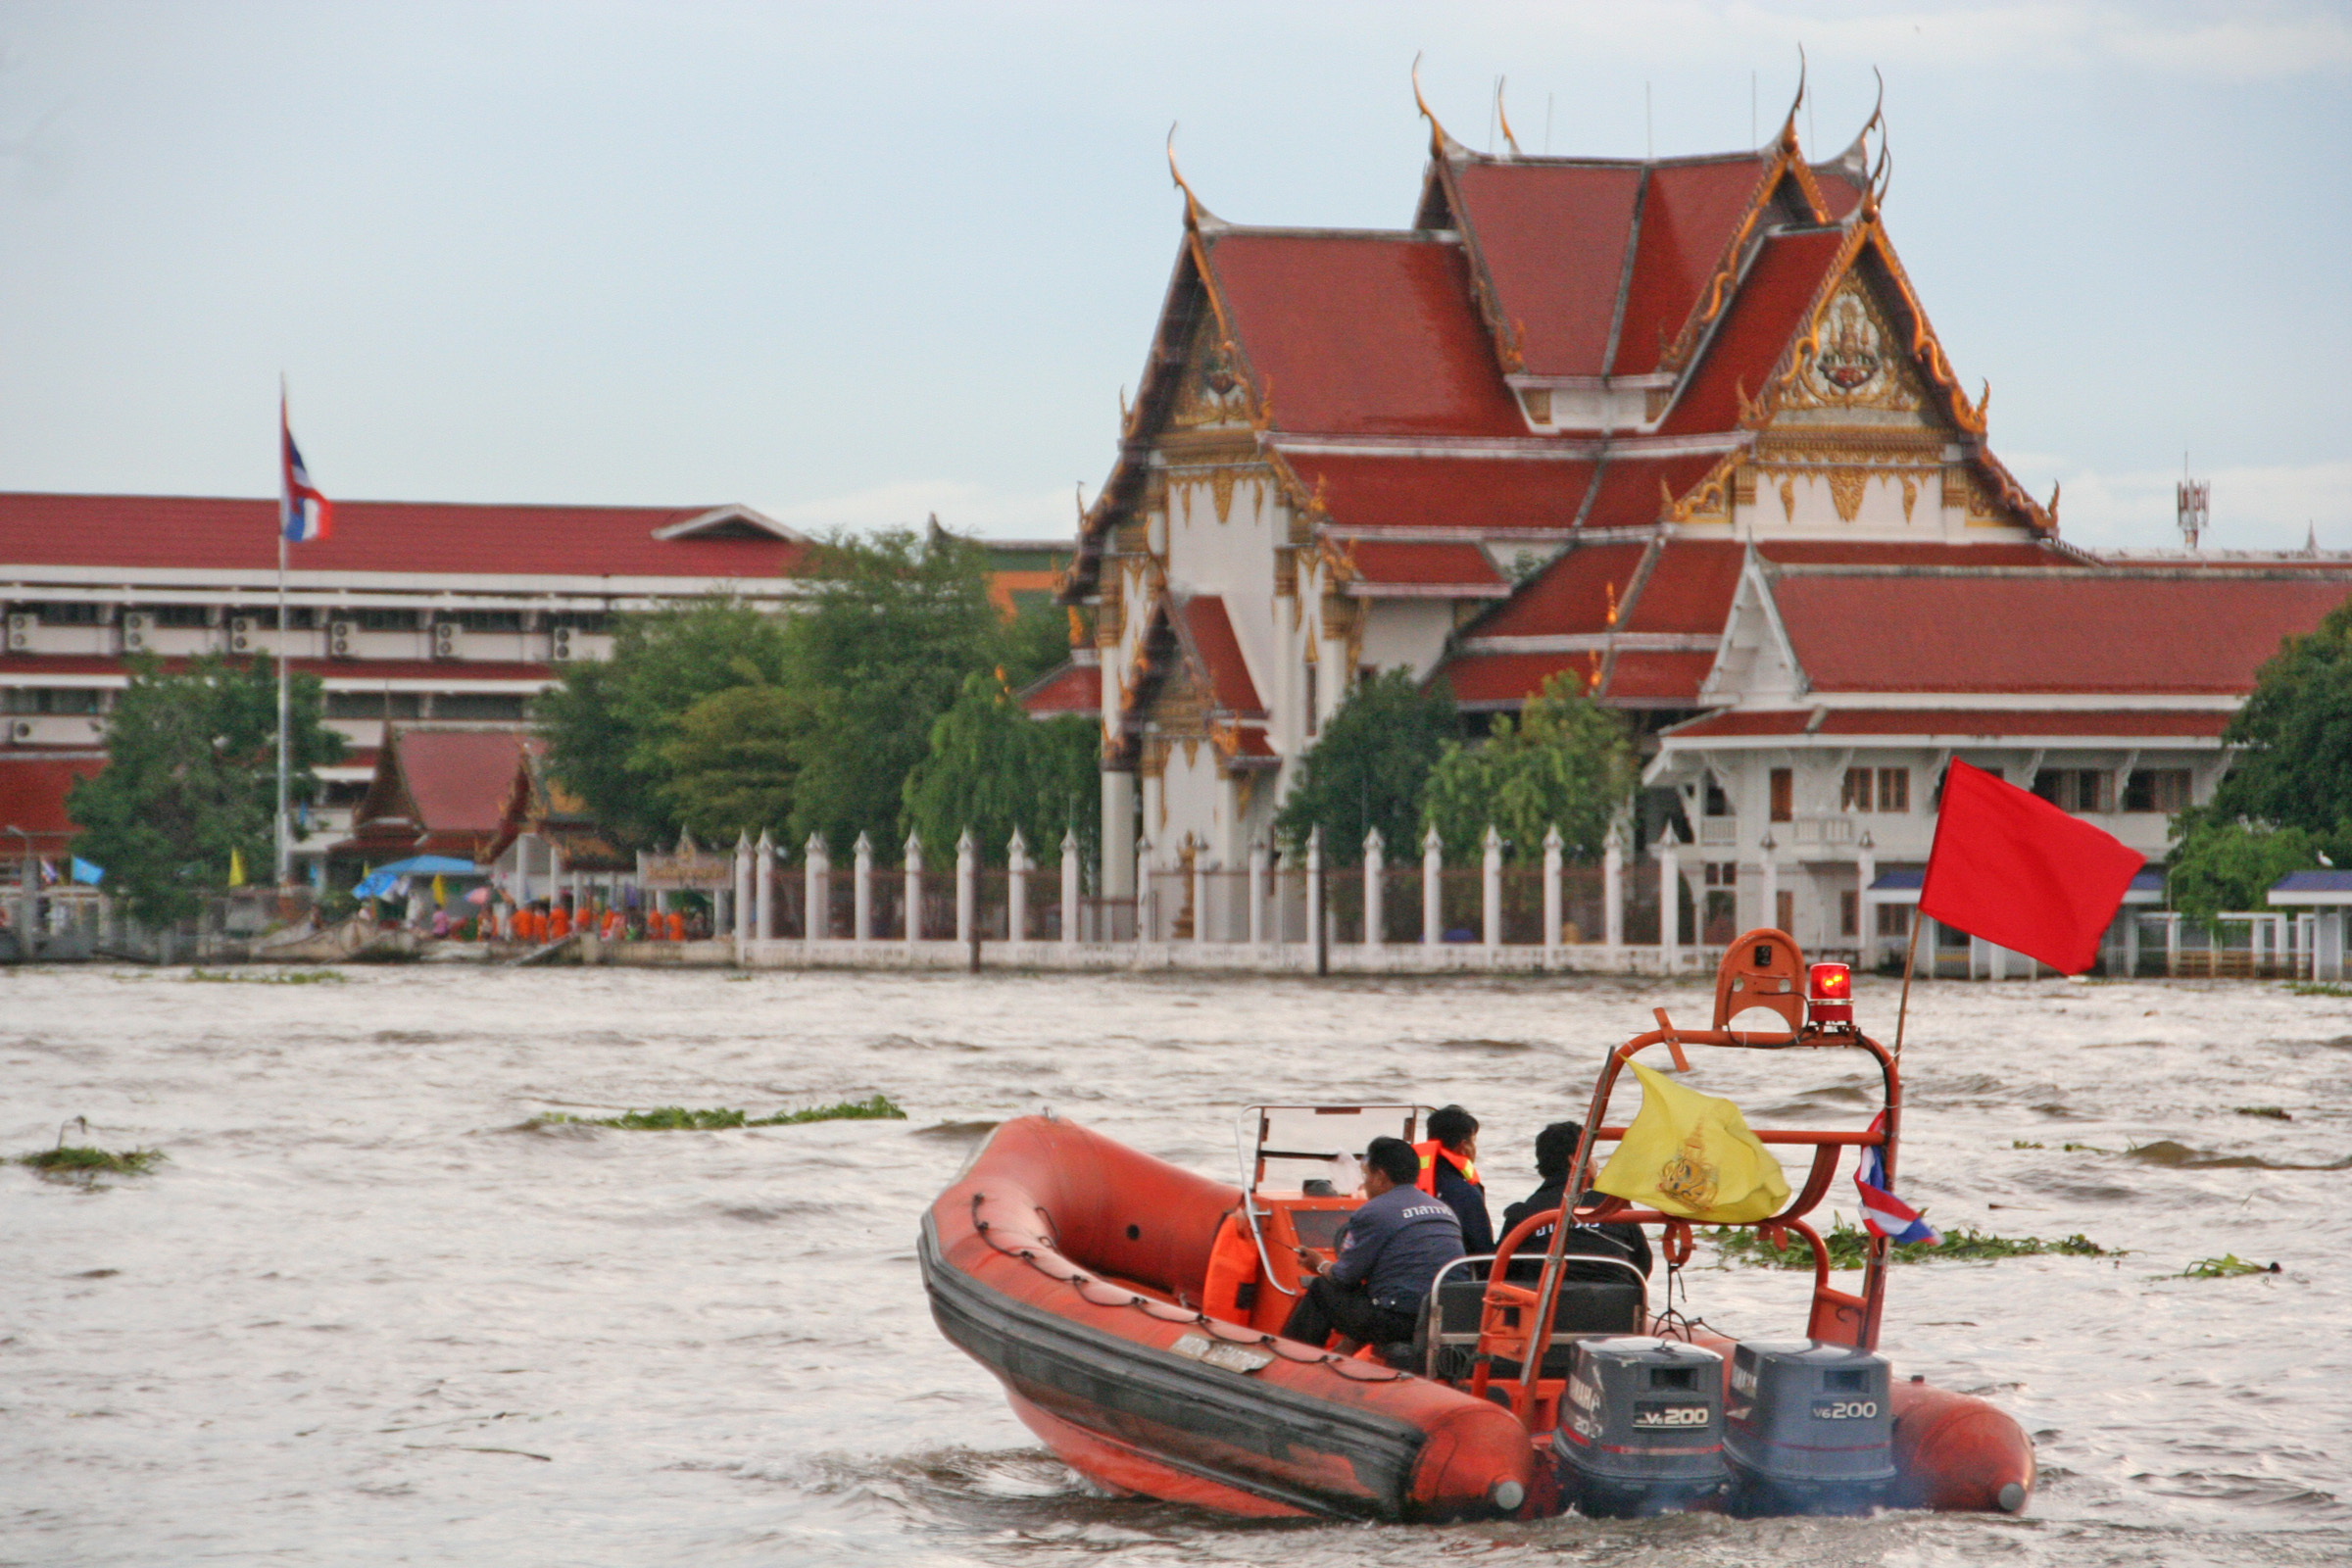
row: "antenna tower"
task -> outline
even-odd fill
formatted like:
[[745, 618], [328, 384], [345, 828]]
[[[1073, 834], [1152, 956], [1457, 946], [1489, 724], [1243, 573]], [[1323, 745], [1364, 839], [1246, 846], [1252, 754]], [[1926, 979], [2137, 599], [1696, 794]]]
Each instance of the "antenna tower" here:
[[2184, 453], [2182, 481], [2177, 486], [2177, 521], [2188, 551], [2195, 552], [2199, 547], [2200, 539], [2209, 526], [2210, 498], [2210, 483], [2189, 477], [2187, 458]]

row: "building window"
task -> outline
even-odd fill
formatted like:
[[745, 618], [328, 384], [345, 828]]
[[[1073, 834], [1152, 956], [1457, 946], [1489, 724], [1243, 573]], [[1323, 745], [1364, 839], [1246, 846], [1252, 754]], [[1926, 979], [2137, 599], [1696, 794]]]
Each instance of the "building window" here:
[[1734, 861], [1704, 862], [1704, 884], [1709, 887], [1734, 887], [1737, 883], [1738, 863]]
[[526, 700], [522, 695], [470, 693], [459, 694], [444, 693], [435, 696], [432, 710], [433, 718], [447, 720], [479, 720], [520, 722], [525, 716]]
[[455, 618], [464, 629], [470, 633], [519, 633], [524, 630], [523, 613], [518, 611], [460, 611]]
[[1840, 905], [1840, 935], [1847, 937], [1856, 937], [1859, 933], [1859, 916], [1860, 895], [1859, 890], [1841, 890], [1839, 895]]
[[324, 696], [324, 715], [331, 719], [368, 720], [389, 719], [415, 719], [421, 716], [422, 701], [420, 693], [399, 693], [329, 691]]
[[19, 714], [78, 715], [96, 714], [103, 710], [104, 695], [95, 689], [36, 687], [0, 690], [0, 712]]
[[1789, 890], [1779, 890], [1776, 900], [1776, 929], [1793, 935], [1793, 892]]
[[1318, 732], [1318, 672], [1316, 663], [1309, 662], [1304, 666], [1304, 733], [1310, 738]]
[[2128, 811], [2177, 813], [2188, 808], [2191, 798], [2189, 769], [2135, 769], [2129, 775], [2124, 792], [2124, 809]]
[[1877, 906], [1876, 933], [1881, 937], [1905, 937], [1909, 936], [1912, 908], [1911, 905], [1882, 903]]
[[1788, 822], [1793, 820], [1793, 804], [1792, 769], [1783, 767], [1771, 769], [1769, 776], [1769, 820], [1776, 822]]
[[1716, 818], [1729, 817], [1734, 814], [1729, 798], [1714, 775], [1710, 772], [1703, 781], [1703, 793], [1702, 811], [1703, 815]]
[[371, 631], [414, 631], [419, 627], [419, 616], [417, 611], [394, 609], [360, 609], [355, 613], [361, 629]]
[[2096, 769], [2045, 769], [2035, 773], [2032, 793], [2070, 812], [2111, 812], [2115, 809], [2113, 770]]
[[548, 621], [550, 628], [566, 628], [578, 633], [605, 634], [610, 628], [610, 615], [601, 612], [562, 612], [549, 614]]
[[1909, 769], [1901, 767], [1853, 767], [1845, 770], [1841, 795], [1841, 808], [1849, 811], [1890, 813], [1909, 811], [1908, 788]]
[[159, 605], [146, 608], [153, 620], [154, 625], [160, 628], [203, 628], [209, 624], [209, 608], [203, 605]]
[[74, 625], [95, 625], [100, 623], [102, 607], [94, 603], [65, 602], [42, 603], [38, 608], [39, 622], [46, 626]]

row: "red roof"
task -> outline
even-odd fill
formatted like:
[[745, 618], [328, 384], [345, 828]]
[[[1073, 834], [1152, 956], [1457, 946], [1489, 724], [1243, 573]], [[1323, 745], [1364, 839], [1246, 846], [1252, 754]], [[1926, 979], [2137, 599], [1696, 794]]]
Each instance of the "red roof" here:
[[1975, 737], [2026, 735], [2172, 738], [2219, 738], [2232, 716], [2227, 711], [2171, 710], [1932, 710], [1827, 709], [1817, 728], [1813, 728], [1814, 710], [1732, 711], [1708, 715], [1675, 727], [1670, 733], [1678, 738], [1707, 739], [1795, 735], [1809, 732], [1833, 736]]
[[1504, 382], [1488, 336], [1474, 310], [1462, 247], [1415, 233], [1301, 233], [1239, 230], [1208, 235], [1210, 266], [1243, 349], [1272, 405], [1276, 428], [1323, 433], [1526, 436], [1528, 427]]
[[1903, 576], [1824, 572], [1781, 577], [1773, 590], [1783, 623], [1813, 688], [1824, 691], [2068, 692], [2243, 694], [2286, 636], [2307, 633], [2352, 592], [2352, 584], [2339, 578], [2014, 572]]
[[1440, 671], [1458, 703], [1466, 707], [1491, 708], [1517, 705], [1536, 693], [1550, 676], [1566, 670], [1585, 680], [1599, 668], [1602, 656], [1597, 653], [1554, 653], [1550, 654], [1467, 654], [1448, 661]]
[[1722, 158], [1654, 165], [1641, 215], [1641, 228], [1616, 357], [1610, 374], [1643, 374], [1657, 368], [1662, 353], [1682, 329], [1754, 198], [1770, 153], [1746, 153]]
[[473, 834], [487, 840], [498, 834], [527, 749], [534, 744], [526, 735], [511, 731], [397, 729], [379, 752], [376, 773], [354, 819], [354, 839], [377, 839], [392, 831], [429, 836], [444, 845]]
[[2080, 567], [2083, 563], [2043, 542], [1967, 544], [1768, 539], [1755, 542], [1758, 552], [1769, 564], [1797, 565], [1814, 564], [1996, 567]]
[[1034, 717], [1044, 718], [1071, 714], [1100, 716], [1102, 710], [1102, 670], [1099, 662], [1080, 663], [1073, 661], [1057, 667], [1025, 688], [1016, 698], [1022, 708]]
[[1628, 164], [1469, 162], [1454, 168], [1463, 225], [1473, 236], [1494, 284], [1500, 311], [1518, 329], [1526, 373], [1540, 376], [1596, 376], [1607, 372], [1606, 352], [1625, 274], [1623, 261], [1642, 181], [1641, 166]]
[[1717, 636], [1725, 624], [1744, 562], [1743, 546], [1733, 542], [1677, 540], [1664, 544], [1655, 564], [1643, 580], [1635, 601], [1620, 617], [1619, 631]]
[[1713, 653], [1666, 653], [1620, 650], [1609, 664], [1603, 695], [1609, 704], [1633, 707], [1690, 708], [1697, 706], [1697, 692], [1714, 661]]
[[1647, 546], [1629, 544], [1584, 545], [1566, 552], [1543, 569], [1506, 604], [1479, 622], [1472, 635], [1478, 638], [1603, 632], [1611, 628], [1611, 611], [1621, 604]]
[[[74, 755], [0, 756], [0, 823], [21, 828], [33, 836], [37, 852], [54, 856], [78, 830], [66, 810], [66, 798], [75, 782], [96, 776], [106, 765], [103, 752]], [[0, 843], [0, 856], [15, 855], [18, 846], [12, 834]]]
[[1198, 594], [1183, 603], [1181, 614], [1188, 641], [1204, 665], [1216, 706], [1229, 713], [1241, 716], [1262, 717], [1265, 713], [1221, 597]]
[[1720, 460], [1719, 455], [1699, 454], [1662, 459], [1613, 457], [1600, 471], [1597, 493], [1586, 516], [1586, 526], [1593, 529], [1651, 525], [1659, 519], [1668, 491], [1679, 498], [1705, 477]]
[[[1489, 534], [1521, 529], [1567, 530], [1575, 525], [1595, 466], [1588, 461], [1302, 454], [1285, 454], [1308, 491], [1319, 495], [1338, 531], [1371, 527], [1456, 528]], [[1277, 414], [1285, 414], [1277, 395]]]
[[[655, 538], [655, 533], [721, 509], [523, 506], [338, 501], [330, 538], [290, 548], [290, 565], [297, 571], [580, 576], [773, 577], [791, 572], [807, 546], [770, 536]], [[0, 493], [0, 560], [22, 564], [262, 571], [276, 566], [276, 501], [223, 498]]]
[[1453, 598], [1507, 595], [1510, 590], [1484, 550], [1471, 543], [1426, 543], [1357, 540], [1346, 545], [1348, 558], [1355, 568], [1357, 581], [1349, 585], [1348, 593], [1366, 596], [1417, 594]]
[[1749, 399], [1761, 394], [1766, 376], [1797, 331], [1846, 238], [1844, 229], [1821, 228], [1769, 236], [1761, 244], [1723, 318], [1716, 323], [1704, 352], [1660, 429], [1661, 435], [1712, 432], [1735, 428], [1740, 416], [1740, 394], [1742, 386]]

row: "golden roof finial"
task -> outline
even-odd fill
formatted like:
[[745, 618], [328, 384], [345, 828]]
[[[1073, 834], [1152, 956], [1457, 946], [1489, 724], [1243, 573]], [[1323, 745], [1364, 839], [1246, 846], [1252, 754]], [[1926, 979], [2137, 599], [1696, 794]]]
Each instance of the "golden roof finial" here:
[[1505, 90], [1508, 78], [1497, 76], [1495, 97], [1497, 116], [1502, 133], [1514, 159], [1523, 156], [1507, 118], [1507, 110], [1505, 106]]
[[1196, 231], [1201, 226], [1204, 220], [1213, 223], [1214, 218], [1199, 200], [1179, 169], [1173, 149], [1173, 142], [1179, 122], [1172, 122], [1166, 144], [1166, 154], [1173, 183], [1185, 195], [1187, 227]]
[[1796, 115], [1805, 98], [1808, 68], [1801, 41], [1799, 45], [1800, 65], [1800, 77], [1796, 92], [1787, 116], [1779, 139], [1784, 148], [1792, 153], [1796, 150], [1798, 143], [1795, 126]]
[[1450, 150], [1458, 146], [1445, 129], [1426, 101], [1418, 79], [1418, 70], [1422, 55], [1417, 52], [1410, 72], [1413, 93], [1418, 111], [1429, 122], [1431, 129], [1431, 150], [1433, 158], [1446, 159]]

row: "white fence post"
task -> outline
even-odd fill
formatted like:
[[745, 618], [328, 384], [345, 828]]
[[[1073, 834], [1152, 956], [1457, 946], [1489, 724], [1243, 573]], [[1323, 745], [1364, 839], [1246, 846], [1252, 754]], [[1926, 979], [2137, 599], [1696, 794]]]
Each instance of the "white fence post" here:
[[1286, 843], [1282, 845], [1275, 859], [1270, 881], [1271, 891], [1269, 941], [1279, 947], [1288, 941], [1287, 911], [1287, 898], [1291, 877], [1298, 858], [1292, 846]]
[[1025, 941], [1026, 931], [1027, 885], [1029, 866], [1026, 841], [1017, 823], [1008, 844], [1007, 859], [1008, 873], [1008, 906], [1007, 942]]
[[738, 962], [743, 959], [745, 943], [752, 933], [753, 902], [753, 849], [747, 833], [739, 833], [733, 867], [733, 932]]
[[1679, 907], [1680, 881], [1678, 841], [1669, 821], [1655, 847], [1658, 866], [1660, 908], [1659, 942], [1661, 953], [1662, 973], [1673, 973], [1680, 950]]
[[1500, 948], [1502, 935], [1501, 882], [1503, 842], [1496, 828], [1491, 822], [1483, 842], [1482, 888], [1482, 933], [1484, 945], [1491, 950]]
[[1249, 858], [1248, 924], [1249, 940], [1253, 947], [1262, 945], [1265, 940], [1265, 888], [1268, 866], [1268, 856], [1265, 844], [1260, 841], [1252, 844]]
[[829, 902], [830, 880], [829, 852], [821, 835], [812, 832], [807, 841], [805, 870], [805, 940], [812, 942], [829, 938]]
[[1433, 822], [1426, 831], [1423, 842], [1423, 926], [1422, 943], [1425, 948], [1435, 950], [1443, 940], [1443, 842]]
[[1556, 823], [1548, 827], [1544, 843], [1544, 901], [1542, 943], [1547, 949], [1556, 949], [1562, 945], [1562, 840]]
[[764, 829], [756, 849], [755, 889], [756, 920], [755, 939], [765, 941], [773, 932], [773, 899], [774, 846], [769, 832]]
[[1613, 956], [1624, 946], [1624, 857], [1621, 824], [1612, 824], [1604, 845], [1602, 864], [1603, 876], [1603, 899], [1604, 944]]
[[1385, 845], [1377, 825], [1368, 828], [1363, 840], [1364, 916], [1363, 945], [1368, 948], [1382, 946], [1384, 917]]
[[870, 941], [872, 936], [872, 847], [868, 833], [861, 831], [855, 846], [854, 890], [854, 938], [860, 944]]
[[1073, 946], [1079, 941], [1080, 902], [1080, 862], [1078, 842], [1072, 828], [1067, 828], [1061, 844], [1060, 880], [1060, 942], [1064, 947]]
[[1856, 872], [1857, 880], [1855, 943], [1858, 951], [1858, 966], [1865, 971], [1875, 970], [1877, 959], [1876, 902], [1871, 891], [1876, 880], [1875, 840], [1866, 828], [1860, 836], [1857, 847]]
[[1208, 903], [1210, 884], [1208, 880], [1209, 863], [1206, 856], [1196, 850], [1190, 879], [1190, 888], [1194, 918], [1193, 925], [1193, 940], [1196, 945], [1207, 942], [1210, 920]]
[[1324, 866], [1322, 830], [1319, 823], [1309, 831], [1307, 846], [1306, 870], [1306, 911], [1308, 944], [1321, 951], [1324, 912], [1323, 904], [1323, 872]]
[[958, 838], [956, 871], [956, 939], [958, 944], [968, 947], [973, 937], [977, 912], [977, 881], [978, 863], [976, 843], [967, 827]]
[[903, 927], [906, 942], [911, 946], [921, 940], [922, 912], [922, 880], [923, 866], [922, 846], [918, 835], [910, 830], [904, 847], [904, 895]]
[[1152, 926], [1152, 893], [1151, 882], [1151, 843], [1148, 836], [1139, 834], [1136, 843], [1135, 865], [1135, 939], [1139, 944], [1151, 941]]

